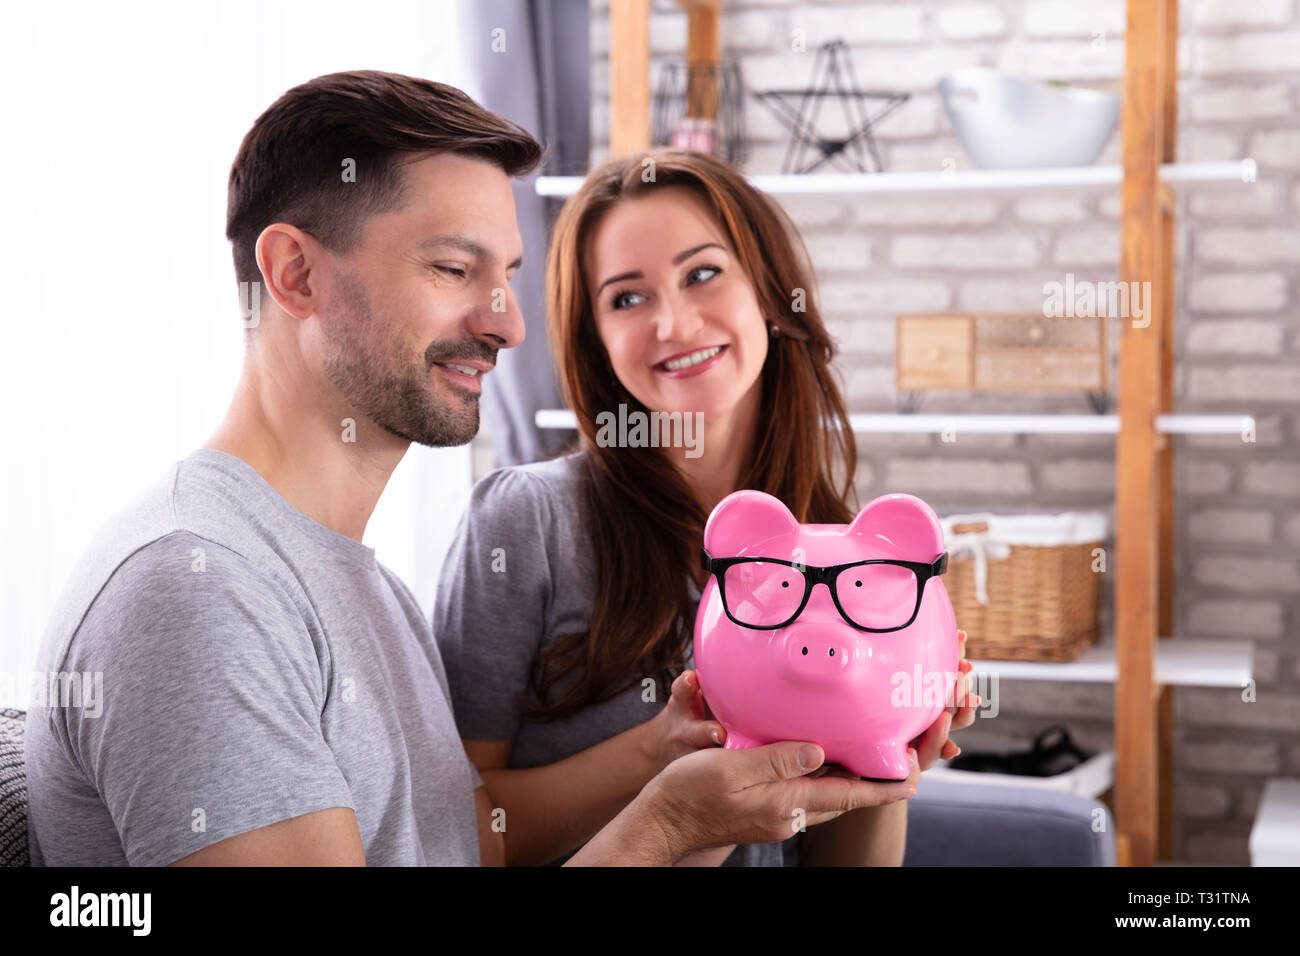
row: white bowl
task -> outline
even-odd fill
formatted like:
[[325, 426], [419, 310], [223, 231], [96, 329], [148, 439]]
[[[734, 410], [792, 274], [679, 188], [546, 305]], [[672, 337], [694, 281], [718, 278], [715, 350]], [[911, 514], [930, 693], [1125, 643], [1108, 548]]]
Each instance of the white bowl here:
[[1097, 158], [1117, 126], [1121, 97], [1115, 92], [1061, 85], [1008, 75], [987, 67], [970, 67], [948, 74], [938, 84], [943, 103], [958, 138], [974, 163], [980, 168], [1019, 168], [1091, 165]]

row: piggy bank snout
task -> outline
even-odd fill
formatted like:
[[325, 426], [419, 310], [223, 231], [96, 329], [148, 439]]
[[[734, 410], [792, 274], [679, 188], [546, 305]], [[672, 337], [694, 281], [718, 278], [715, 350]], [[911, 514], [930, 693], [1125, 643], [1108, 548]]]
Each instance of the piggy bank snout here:
[[818, 684], [843, 681], [846, 673], [857, 658], [858, 640], [854, 631], [845, 624], [827, 593], [817, 594], [824, 588], [815, 588], [812, 597], [798, 619], [782, 632], [779, 644], [779, 665], [792, 682]]
[[782, 668], [795, 683], [819, 683], [840, 681], [859, 656], [857, 638], [843, 625], [837, 622], [802, 619], [786, 630], [780, 643]]
[[841, 639], [836, 636], [817, 636], [801, 631], [797, 631], [787, 636], [785, 643], [785, 654], [788, 666], [801, 672], [814, 673], [838, 673], [847, 668], [853, 657], [854, 646], [851, 641]]

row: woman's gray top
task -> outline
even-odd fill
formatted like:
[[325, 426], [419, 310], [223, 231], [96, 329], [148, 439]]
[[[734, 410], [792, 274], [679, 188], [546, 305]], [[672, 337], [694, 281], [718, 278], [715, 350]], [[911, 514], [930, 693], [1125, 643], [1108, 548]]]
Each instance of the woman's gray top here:
[[[563, 635], [586, 631], [594, 590], [594, 571], [590, 539], [580, 518], [580, 453], [552, 460], [497, 470], [477, 482], [442, 569], [432, 622], [448, 678], [457, 725], [462, 738], [478, 740], [515, 740], [508, 766], [521, 769], [558, 762], [654, 717], [665, 704], [662, 690], [646, 691], [640, 681], [621, 695], [554, 722], [522, 721], [516, 699], [527, 690], [530, 668], [537, 653]], [[797, 863], [797, 835], [779, 844], [739, 845], [724, 866], [777, 866]], [[697, 600], [700, 592], [691, 579], [691, 593]]]

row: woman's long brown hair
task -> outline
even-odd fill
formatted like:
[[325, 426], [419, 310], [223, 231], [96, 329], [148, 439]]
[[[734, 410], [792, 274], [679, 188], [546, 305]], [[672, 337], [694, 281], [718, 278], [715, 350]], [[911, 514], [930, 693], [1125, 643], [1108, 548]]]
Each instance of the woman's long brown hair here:
[[535, 722], [567, 717], [654, 677], [665, 700], [673, 677], [684, 668], [696, 611], [686, 577], [697, 566], [707, 514], [667, 455], [655, 447], [601, 447], [596, 440], [596, 416], [603, 411], [649, 411], [618, 382], [596, 328], [583, 257], [593, 230], [612, 205], [669, 185], [692, 188], [710, 208], [730, 239], [766, 320], [777, 327], [761, 375], [761, 401], [752, 457], [741, 469], [738, 488], [760, 489], [781, 499], [800, 522], [843, 523], [850, 521], [856, 448], [844, 402], [830, 365], [836, 349], [820, 318], [811, 266], [799, 233], [779, 205], [751, 186], [737, 169], [706, 154], [665, 148], [614, 160], [593, 171], [557, 217], [547, 264], [548, 330], [564, 395], [576, 418], [586, 456], [579, 509], [593, 549], [595, 592], [586, 632], [561, 636], [534, 661], [530, 684], [534, 699], [521, 699], [522, 714]]

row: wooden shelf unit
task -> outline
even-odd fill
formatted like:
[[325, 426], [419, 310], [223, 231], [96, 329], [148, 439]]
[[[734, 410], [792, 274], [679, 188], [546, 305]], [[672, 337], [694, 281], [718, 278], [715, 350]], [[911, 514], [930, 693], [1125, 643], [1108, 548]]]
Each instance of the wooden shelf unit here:
[[[1198, 683], [1170, 662], [1189, 655], [1212, 661], [1235, 654], [1228, 641], [1196, 648], [1162, 644], [1158, 634], [1173, 634], [1174, 583], [1173, 452], [1168, 433], [1232, 433], [1251, 420], [1243, 416], [1173, 416], [1174, 268], [1175, 205], [1170, 187], [1186, 182], [1254, 182], [1255, 162], [1176, 164], [1178, 0], [1141, 0], [1127, 3], [1121, 124], [1122, 165], [1050, 170], [981, 170], [853, 175], [753, 176], [754, 185], [776, 194], [856, 193], [1120, 186], [1121, 282], [1152, 282], [1151, 322], [1144, 328], [1123, 322], [1119, 356], [1117, 416], [854, 416], [881, 430], [920, 431], [960, 419], [1008, 419], [1009, 431], [1077, 430], [1116, 433], [1115, 640], [1110, 650], [1095, 648], [1074, 664], [1015, 665], [995, 661], [1000, 673], [1033, 679], [1115, 680], [1115, 804], [1119, 865], [1151, 865], [1172, 855], [1173, 684]], [[611, 5], [611, 156], [623, 155], [650, 147], [649, 0], [619, 0]], [[687, 61], [716, 63], [720, 55], [719, 0], [678, 0], [689, 15]], [[536, 190], [545, 195], [567, 195], [581, 182], [570, 177], [541, 177]], [[1249, 679], [1250, 655], [1233, 657], [1232, 677]], [[558, 428], [561, 410], [538, 413]], [[899, 419], [900, 428], [885, 428], [885, 419]], [[1054, 423], [1026, 421], [1058, 417]]]

